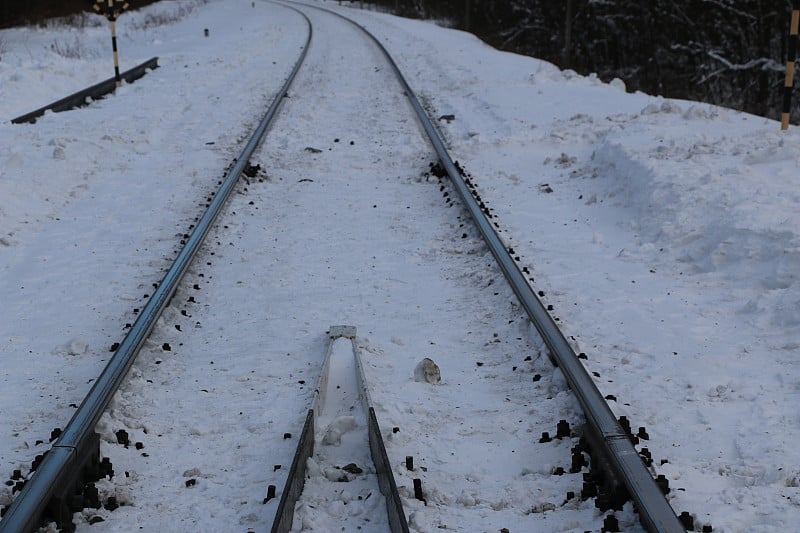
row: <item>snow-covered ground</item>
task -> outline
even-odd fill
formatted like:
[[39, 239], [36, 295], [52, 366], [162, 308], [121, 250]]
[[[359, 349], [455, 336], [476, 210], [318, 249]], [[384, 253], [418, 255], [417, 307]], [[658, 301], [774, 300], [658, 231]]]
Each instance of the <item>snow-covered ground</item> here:
[[[580, 417], [559, 373], [553, 372], [475, 231], [424, 172], [433, 157], [376, 52], [351, 28], [323, 13], [306, 9], [316, 28], [309, 58], [255, 161], [264, 169], [260, 178], [243, 183], [99, 428], [118, 475], [100, 488], [127, 504], [116, 511], [86, 511], [107, 520], [79, 530], [239, 531], [268, 529], [278, 502], [261, 503], [269, 483], [282, 489], [291, 456], [304, 419], [325, 347], [325, 331], [332, 324], [357, 325], [373, 397], [410, 521], [415, 531], [599, 531], [603, 517], [589, 502], [564, 502], [566, 491], [580, 491], [580, 475], [551, 476], [552, 468], [568, 465], [570, 442], [537, 443], [562, 417], [579, 424]], [[672, 506], [719, 531], [792, 531], [800, 518], [799, 356], [800, 352], [800, 134], [773, 121], [707, 105], [625, 92], [621, 82], [605, 84], [535, 59], [495, 51], [466, 33], [329, 3], [374, 31], [436, 119], [451, 148], [493, 211], [508, 245], [512, 246], [588, 367], [616, 413], [647, 429], [655, 471], [670, 478]], [[10, 119], [112, 75], [107, 26], [57, 27], [0, 30], [0, 474], [4, 480], [46, 449], [51, 428], [64, 426], [164, 269], [262, 111], [287, 74], [306, 37], [301, 16], [276, 4], [240, 0], [178, 1], [124, 14], [117, 25], [123, 69], [157, 55], [161, 68], [86, 109], [45, 116], [34, 125], [10, 125]], [[340, 515], [354, 494], [341, 494], [326, 507], [302, 507], [305, 525]], [[441, 366], [442, 384], [415, 383], [412, 369], [425, 356]], [[117, 429], [126, 429], [144, 449], [116, 445]], [[422, 478], [428, 505], [412, 498], [411, 478]], [[638, 529], [629, 504], [618, 516], [626, 530]], [[417, 472], [404, 472], [405, 456], [414, 455]], [[8, 503], [11, 489], [0, 485], [0, 506]]]

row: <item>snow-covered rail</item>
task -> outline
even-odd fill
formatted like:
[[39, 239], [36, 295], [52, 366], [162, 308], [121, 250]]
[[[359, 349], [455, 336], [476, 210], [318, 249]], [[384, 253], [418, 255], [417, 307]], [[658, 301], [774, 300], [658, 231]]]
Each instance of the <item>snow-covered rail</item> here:
[[[352, 326], [332, 326], [328, 333], [328, 345], [312, 406], [308, 413], [272, 527], [272, 533], [286, 533], [292, 529], [296, 504], [305, 490], [310, 492], [309, 499], [317, 492], [329, 492], [334, 482], [351, 482], [350, 491], [359, 490], [358, 500], [350, 506], [360, 503], [365, 505], [378, 487], [385, 500], [385, 517], [375, 517], [377, 494], [369, 504], [373, 512], [357, 512], [359, 524], [354, 528], [362, 530], [366, 527], [394, 533], [408, 533], [409, 529], [397, 487], [369, 393], [360, 352], [356, 340], [356, 328]], [[313, 457], [317, 460], [315, 466], [318, 476], [307, 476], [308, 462]], [[368, 460], [368, 455], [375, 468], [361, 468]], [[318, 440], [320, 444], [315, 457], [315, 445]], [[337, 462], [348, 465], [342, 467], [336, 466]]]
[[38, 465], [35, 472], [0, 520], [0, 533], [16, 533], [32, 531], [38, 528], [44, 518], [55, 521], [63, 531], [73, 530], [72, 514], [82, 508], [84, 484], [96, 480], [105, 474], [99, 466], [99, 440], [94, 428], [115, 393], [122, 383], [153, 328], [170, 300], [249, 162], [251, 156], [263, 139], [305, 58], [312, 36], [312, 26], [307, 17], [300, 13], [306, 20], [308, 31], [307, 39], [293, 68], [248, 142], [235, 162], [180, 252], [126, 336], [68, 424]]

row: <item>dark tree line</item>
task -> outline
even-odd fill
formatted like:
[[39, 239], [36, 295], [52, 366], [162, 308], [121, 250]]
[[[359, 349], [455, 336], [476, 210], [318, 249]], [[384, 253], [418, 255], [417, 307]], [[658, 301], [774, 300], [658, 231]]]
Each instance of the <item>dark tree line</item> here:
[[[26, 24], [37, 24], [49, 18], [67, 16], [86, 11], [91, 11], [96, 0], [0, 0], [0, 28], [9, 27]], [[140, 7], [153, 3], [158, 0], [128, 0], [132, 7]]]
[[[641, 90], [647, 93], [714, 103], [774, 118], [780, 117], [792, 0], [383, 0], [377, 0], [387, 7], [412, 16], [446, 18], [457, 27], [471, 31], [493, 46], [514, 52], [536, 56], [584, 74], [594, 72], [607, 81], [616, 77], [625, 81], [629, 90]], [[799, 94], [795, 99], [793, 118], [800, 117]]]
[[[474, 33], [490, 44], [502, 49], [543, 58], [565, 68], [571, 68], [583, 74], [594, 72], [607, 81], [616, 77], [625, 81], [629, 90], [641, 90], [647, 93], [714, 103], [774, 118], [780, 117], [792, 0], [413, 0], [367, 0], [403, 16], [446, 19], [454, 26]], [[61, 16], [91, 9], [94, 0], [0, 0], [0, 27], [36, 22], [45, 17]], [[794, 97], [793, 118], [800, 119], [800, 98]], [[140, 7], [157, 0], [129, 0], [133, 7]]]

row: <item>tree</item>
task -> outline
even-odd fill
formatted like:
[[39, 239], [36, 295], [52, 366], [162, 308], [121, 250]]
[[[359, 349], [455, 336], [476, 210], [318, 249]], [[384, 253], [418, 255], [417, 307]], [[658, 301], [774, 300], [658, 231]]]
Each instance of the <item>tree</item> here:
[[[53, 17], [60, 17], [79, 13], [83, 11], [91, 11], [95, 0], [0, 0], [0, 28], [4, 28], [27, 24], [36, 24]], [[142, 7], [158, 0], [135, 0], [131, 2], [133, 8]]]
[[710, 102], [776, 118], [780, 115], [780, 94], [784, 76], [791, 0], [652, 0], [645, 2], [630, 0], [568, 0], [561, 2], [538, 0], [472, 0], [468, 19], [462, 15], [463, 3], [449, 0], [414, 0], [420, 7], [409, 10], [420, 16], [447, 18], [456, 26], [469, 19], [471, 31], [498, 48], [539, 57], [585, 74], [595, 72], [602, 79], [622, 78], [630, 90], [640, 90], [653, 94]]

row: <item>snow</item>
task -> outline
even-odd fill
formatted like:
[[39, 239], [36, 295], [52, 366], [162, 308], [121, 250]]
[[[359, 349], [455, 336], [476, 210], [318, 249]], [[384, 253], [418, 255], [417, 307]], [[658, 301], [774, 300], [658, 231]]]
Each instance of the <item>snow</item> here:
[[315, 408], [316, 447], [314, 455], [308, 461], [303, 497], [296, 507], [294, 515], [293, 532], [326, 529], [384, 532], [389, 529], [385, 500], [380, 491], [376, 471], [371, 458], [368, 437], [368, 422], [356, 366], [356, 347], [351, 340], [339, 337], [331, 342], [327, 359], [329, 364], [325, 384], [319, 387], [320, 395]]
[[[320, 370], [331, 324], [355, 324], [372, 397], [410, 525], [414, 531], [600, 531], [605, 514], [566, 492], [581, 493], [581, 474], [551, 475], [557, 466], [568, 470], [575, 437], [538, 443], [563, 418], [579, 433], [581, 412], [450, 190], [425, 173], [434, 157], [379, 53], [355, 29], [318, 10], [303, 8], [315, 25], [309, 56], [256, 157], [260, 176], [243, 181], [100, 424], [101, 452], [114, 463], [115, 478], [99, 483], [102, 496], [114, 495], [125, 505], [114, 511], [89, 509], [76, 519], [79, 531], [251, 531], [269, 529]], [[791, 531], [800, 517], [798, 425], [800, 325], [800, 173], [800, 134], [773, 121], [713, 106], [625, 91], [619, 80], [606, 84], [533, 58], [498, 52], [469, 34], [330, 2], [323, 5], [357, 19], [385, 44], [435, 120], [452, 153], [472, 177], [501, 231], [570, 339], [616, 413], [647, 429], [654, 472], [670, 478], [670, 504], [719, 532]], [[50, 431], [68, 420], [163, 273], [228, 166], [288, 73], [306, 37], [304, 19], [286, 7], [258, 0], [162, 2], [122, 16], [117, 24], [122, 69], [158, 55], [160, 69], [81, 110], [43, 116], [35, 125], [11, 125], [10, 119], [112, 75], [107, 25], [0, 30], [0, 300], [0, 406], [0, 475], [7, 479], [47, 448]], [[349, 484], [336, 498], [322, 494], [298, 504], [307, 530], [326, 531], [332, 515], [374, 513], [381, 499]], [[441, 369], [441, 383], [414, 381], [415, 367], [427, 356]], [[630, 504], [616, 514], [626, 532], [640, 529]], [[75, 43], [81, 57], [62, 57], [53, 49]], [[414, 499], [412, 479], [420, 478], [427, 503]], [[116, 442], [119, 428], [132, 435], [127, 449]], [[263, 504], [267, 485], [278, 486], [278, 497]], [[0, 506], [10, 501], [11, 488], [0, 484]], [[405, 457], [414, 457], [415, 472], [405, 470]], [[326, 472], [316, 458], [309, 474]]]

